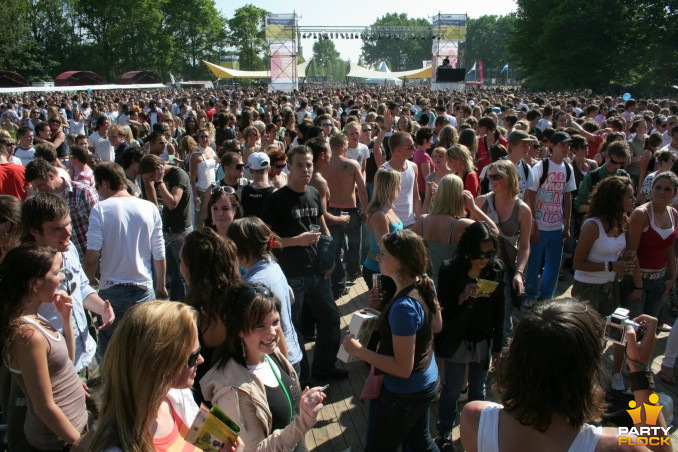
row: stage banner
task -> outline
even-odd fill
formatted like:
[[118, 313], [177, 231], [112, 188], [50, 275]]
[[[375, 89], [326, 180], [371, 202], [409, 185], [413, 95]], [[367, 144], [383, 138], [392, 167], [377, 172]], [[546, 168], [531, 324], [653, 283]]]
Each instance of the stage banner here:
[[268, 13], [266, 20], [266, 37], [267, 41], [284, 41], [282, 40], [290, 41], [294, 40], [295, 24], [295, 14], [274, 14]]
[[452, 40], [461, 41], [465, 40], [466, 24], [466, 15], [462, 14], [439, 14], [432, 20], [432, 31], [435, 36], [440, 36], [440, 40]]
[[463, 68], [462, 64], [459, 60], [459, 43], [465, 40], [466, 26], [466, 14], [439, 14], [434, 16], [431, 25], [432, 39], [432, 60], [434, 69], [432, 72], [432, 83], [436, 83], [436, 68], [443, 65], [445, 59], [449, 59], [449, 65], [454, 68]]
[[478, 60], [478, 76], [477, 80], [482, 83], [483, 81], [484, 83], [484, 65], [482, 60]]
[[219, 59], [220, 61], [220, 66], [230, 69], [234, 69], [239, 70], [239, 55], [221, 55]]
[[269, 46], [270, 64], [270, 75], [269, 92], [276, 91], [283, 91], [288, 92], [298, 88], [297, 60], [297, 54], [295, 34], [296, 32], [296, 18], [295, 14], [274, 14], [268, 13], [266, 19], [266, 38]]

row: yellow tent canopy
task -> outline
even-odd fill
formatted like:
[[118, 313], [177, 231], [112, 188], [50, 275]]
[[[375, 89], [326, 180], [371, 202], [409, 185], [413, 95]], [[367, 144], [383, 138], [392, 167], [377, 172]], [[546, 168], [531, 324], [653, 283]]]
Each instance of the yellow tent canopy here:
[[[245, 71], [227, 68], [202, 60], [217, 78], [270, 78], [270, 71]], [[297, 70], [298, 78], [304, 78], [305, 76], [306, 69], [310, 61], [298, 65]]]

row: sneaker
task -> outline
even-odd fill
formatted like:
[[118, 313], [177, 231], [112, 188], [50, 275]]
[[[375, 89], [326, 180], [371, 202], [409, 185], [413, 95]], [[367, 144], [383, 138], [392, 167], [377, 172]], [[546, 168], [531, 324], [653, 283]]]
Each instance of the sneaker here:
[[441, 451], [454, 451], [454, 445], [452, 439], [452, 432], [441, 433], [435, 440], [436, 444]]
[[623, 377], [621, 373], [616, 373], [612, 375], [611, 388], [611, 389], [619, 391], [624, 391], [627, 389], [626, 388]]

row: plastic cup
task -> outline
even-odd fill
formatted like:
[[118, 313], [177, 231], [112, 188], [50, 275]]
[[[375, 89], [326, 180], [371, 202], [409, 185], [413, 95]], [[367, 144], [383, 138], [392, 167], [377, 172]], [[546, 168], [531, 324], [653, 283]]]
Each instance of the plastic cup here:
[[313, 233], [320, 233], [320, 225], [315, 224], [311, 224], [309, 227], [309, 231]]

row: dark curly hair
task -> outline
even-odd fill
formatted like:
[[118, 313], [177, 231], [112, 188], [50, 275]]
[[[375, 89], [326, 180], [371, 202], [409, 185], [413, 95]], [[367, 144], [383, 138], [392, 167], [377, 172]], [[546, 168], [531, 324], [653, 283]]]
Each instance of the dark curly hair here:
[[598, 183], [594, 188], [590, 196], [590, 205], [587, 217], [596, 217], [600, 219], [609, 226], [607, 232], [615, 228], [615, 227], [624, 232], [628, 229], [628, 215], [624, 210], [624, 197], [628, 192], [629, 188], [633, 191], [632, 180], [625, 176], [612, 176], [606, 178]]
[[533, 427], [543, 433], [549, 428], [553, 415], [557, 413], [565, 417], [568, 423], [577, 429], [586, 422], [599, 419], [605, 407], [604, 391], [600, 384], [604, 371], [601, 359], [603, 351], [603, 323], [596, 310], [584, 303], [570, 300], [559, 300], [543, 303], [525, 315], [516, 328], [508, 353], [500, 363], [495, 388], [500, 396], [505, 409], [523, 425]]
[[199, 314], [199, 321], [203, 330], [217, 319], [224, 319], [226, 315], [226, 308], [225, 297], [230, 287], [242, 281], [237, 258], [237, 249], [232, 240], [221, 236], [211, 228], [203, 227], [192, 232], [185, 237], [181, 253], [181, 259], [189, 273], [188, 288], [184, 301], [196, 309]]

